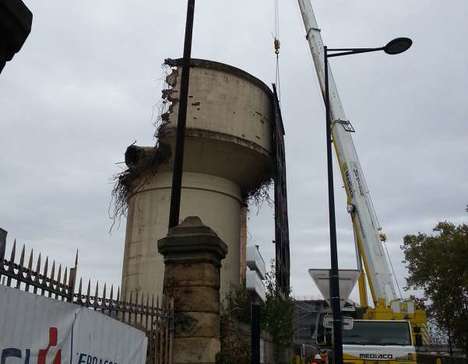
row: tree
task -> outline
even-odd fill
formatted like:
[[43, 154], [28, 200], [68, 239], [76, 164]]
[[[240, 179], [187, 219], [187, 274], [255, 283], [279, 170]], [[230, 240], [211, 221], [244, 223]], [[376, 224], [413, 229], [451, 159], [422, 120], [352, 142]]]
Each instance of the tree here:
[[274, 260], [272, 261], [270, 270], [267, 274], [264, 282], [266, 287], [266, 301], [263, 306], [262, 311], [262, 325], [266, 331], [268, 331], [272, 337], [274, 348], [274, 355], [275, 363], [279, 363], [286, 360], [281, 356], [293, 344], [294, 328], [294, 311], [295, 307], [294, 300], [290, 293], [286, 296], [281, 293], [276, 284], [276, 277]]
[[[251, 322], [251, 295], [243, 285], [237, 289], [231, 291], [225, 298], [222, 306], [221, 325], [221, 351], [217, 357], [217, 364], [239, 364], [250, 363], [250, 342], [249, 337], [239, 323], [243, 324], [245, 329]], [[293, 325], [294, 321], [294, 299], [289, 295], [285, 298], [278, 290], [276, 284], [275, 264], [272, 262], [271, 269], [267, 274], [264, 282], [266, 289], [266, 302], [262, 303], [261, 308], [261, 324], [262, 330], [270, 334], [274, 348], [274, 362], [277, 363], [285, 362], [284, 355], [291, 346], [293, 342], [294, 329]]]
[[468, 225], [464, 224], [457, 226], [448, 222], [440, 222], [434, 229], [434, 235], [419, 234], [415, 235], [408, 235], [404, 237], [403, 249], [408, 271], [407, 284], [408, 288], [422, 289], [425, 294], [428, 314], [448, 336], [449, 344], [454, 343], [468, 355]]

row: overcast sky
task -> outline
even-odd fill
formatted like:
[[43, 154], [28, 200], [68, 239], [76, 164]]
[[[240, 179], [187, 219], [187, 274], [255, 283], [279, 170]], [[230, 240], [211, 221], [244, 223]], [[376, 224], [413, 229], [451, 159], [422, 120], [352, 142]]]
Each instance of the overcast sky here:
[[[116, 284], [120, 283], [125, 227], [125, 220], [118, 230], [108, 233], [112, 222], [108, 215], [113, 176], [121, 170], [124, 152], [128, 144], [153, 145], [155, 110], [159, 102], [163, 74], [161, 66], [165, 58], [182, 56], [186, 1], [63, 0], [25, 1], [35, 15], [32, 32], [21, 52], [5, 68], [0, 78], [0, 226], [9, 231], [9, 242], [13, 238], [67, 265], [72, 265], [75, 249], [80, 251], [80, 275]], [[468, 203], [468, 120], [468, 48], [466, 44], [468, 3], [464, 0], [314, 0], [313, 4], [325, 43], [331, 47], [379, 46], [398, 36], [408, 36], [414, 40], [414, 47], [405, 54], [391, 57], [381, 54], [369, 54], [333, 60], [332, 66], [346, 112], [356, 129], [355, 142], [380, 221], [389, 238], [388, 245], [400, 284], [404, 285], [405, 270], [400, 249], [402, 238], [406, 233], [429, 232], [440, 219], [466, 223], [468, 216], [463, 210]], [[286, 135], [293, 291], [298, 296], [319, 296], [307, 273], [307, 268], [327, 268], [329, 264], [324, 114], [323, 104], [297, 3], [283, 0], [280, 5], [281, 27], [281, 93]], [[272, 40], [274, 28], [274, 0], [204, 0], [197, 2], [193, 56], [227, 63], [244, 69], [269, 84], [274, 81], [275, 67]], [[345, 209], [345, 196], [337, 170], [336, 191], [340, 267], [355, 268], [355, 258], [351, 223]], [[249, 240], [260, 245], [266, 260], [273, 258], [273, 211], [264, 205], [259, 214], [253, 207], [249, 222]]]

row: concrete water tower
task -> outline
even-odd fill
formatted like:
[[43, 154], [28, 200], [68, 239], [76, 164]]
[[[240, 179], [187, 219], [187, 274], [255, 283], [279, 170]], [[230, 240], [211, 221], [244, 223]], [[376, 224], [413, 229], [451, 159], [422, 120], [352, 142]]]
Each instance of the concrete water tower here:
[[[273, 96], [271, 91], [264, 83], [242, 70], [220, 63], [204, 60], [192, 60], [191, 68], [180, 220], [190, 216], [199, 216], [204, 223], [213, 229], [228, 246], [229, 251], [221, 270], [221, 295], [240, 284], [242, 272], [245, 268], [246, 221], [245, 206], [248, 198], [272, 178], [273, 165], [272, 146], [273, 110]], [[173, 160], [180, 85], [181, 62], [177, 60], [166, 61], [172, 70], [167, 79], [168, 89], [163, 91], [164, 102], [170, 105], [157, 132], [158, 144], [156, 148], [128, 147], [126, 154], [126, 163], [129, 168], [126, 181], [128, 213], [123, 268], [122, 286], [124, 293], [137, 292], [161, 294], [162, 290], [164, 263], [157, 250], [157, 241], [167, 235], [168, 226]]]

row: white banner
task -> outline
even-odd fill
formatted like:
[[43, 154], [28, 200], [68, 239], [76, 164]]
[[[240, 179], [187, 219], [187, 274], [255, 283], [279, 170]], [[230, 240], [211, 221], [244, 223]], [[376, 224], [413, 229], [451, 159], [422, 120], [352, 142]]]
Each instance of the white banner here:
[[144, 364], [146, 360], [147, 338], [143, 332], [97, 312], [72, 304], [54, 300], [0, 285], [0, 364]]

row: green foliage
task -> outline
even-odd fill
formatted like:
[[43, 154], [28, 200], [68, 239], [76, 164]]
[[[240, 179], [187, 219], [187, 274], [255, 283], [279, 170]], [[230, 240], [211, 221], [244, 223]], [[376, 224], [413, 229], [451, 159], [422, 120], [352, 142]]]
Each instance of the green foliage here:
[[250, 320], [250, 306], [249, 295], [245, 287], [241, 286], [239, 289], [231, 291], [225, 298], [223, 302], [221, 316], [221, 351], [216, 358], [216, 364], [249, 364], [251, 351], [248, 331]]
[[237, 289], [230, 292], [225, 298], [223, 305], [223, 315], [242, 323], [250, 324], [250, 318], [251, 314], [250, 309], [250, 299], [249, 294], [245, 286], [242, 286]]
[[285, 297], [280, 293], [276, 286], [275, 271], [274, 264], [271, 264], [271, 269], [267, 274], [265, 282], [267, 291], [266, 296], [266, 301], [263, 306], [262, 315], [262, 324], [264, 329], [272, 336], [274, 346], [279, 350], [287, 348], [292, 345], [294, 333], [294, 299], [289, 295]]
[[275, 362], [279, 362], [280, 353], [292, 345], [294, 332], [294, 300], [289, 294], [285, 297], [280, 293], [276, 286], [275, 271], [275, 267], [272, 262], [271, 269], [267, 274], [265, 282], [267, 290], [266, 299], [262, 312], [262, 323], [263, 327], [272, 337], [275, 350]]
[[408, 288], [423, 289], [427, 299], [425, 303], [429, 314], [448, 335], [458, 346], [468, 354], [468, 229], [468, 225], [463, 224], [458, 226], [448, 222], [441, 222], [434, 229], [434, 235], [419, 234], [405, 236], [403, 248], [409, 274], [407, 281]]
[[[250, 363], [250, 341], [249, 334], [251, 318], [251, 298], [249, 293], [244, 286], [238, 289], [230, 292], [225, 298], [223, 304], [221, 318], [221, 351], [217, 357], [217, 364], [246, 364]], [[271, 271], [267, 273], [267, 277], [265, 281], [267, 290], [266, 297], [266, 302], [262, 304], [261, 311], [261, 326], [263, 331], [269, 333], [273, 342], [275, 353], [275, 362], [280, 363], [281, 353], [292, 345], [293, 339], [294, 301], [290, 296], [284, 297], [279, 293], [276, 287], [274, 265], [272, 264]]]

